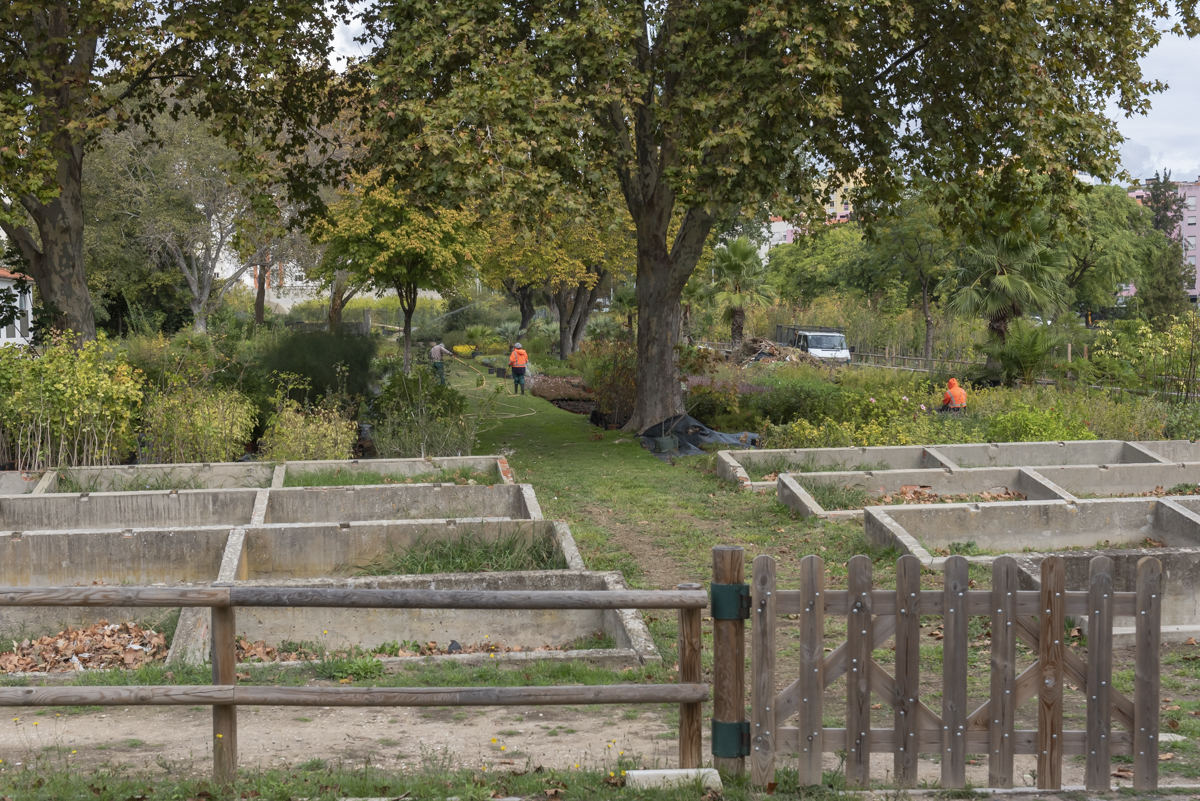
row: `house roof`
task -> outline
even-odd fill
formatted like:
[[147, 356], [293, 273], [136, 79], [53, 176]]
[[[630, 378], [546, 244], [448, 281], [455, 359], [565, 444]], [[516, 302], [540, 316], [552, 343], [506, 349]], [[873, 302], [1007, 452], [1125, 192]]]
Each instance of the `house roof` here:
[[5, 279], [16, 280], [20, 279], [31, 280], [29, 277], [19, 273], [13, 273], [0, 267], [0, 279]]

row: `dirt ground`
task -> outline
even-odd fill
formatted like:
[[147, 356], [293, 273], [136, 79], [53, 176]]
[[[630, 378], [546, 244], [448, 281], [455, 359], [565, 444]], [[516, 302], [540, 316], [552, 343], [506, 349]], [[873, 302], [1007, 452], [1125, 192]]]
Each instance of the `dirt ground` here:
[[[563, 707], [517, 707], [489, 710], [345, 708], [239, 708], [239, 766], [269, 768], [321, 760], [331, 765], [370, 765], [390, 770], [436, 766], [451, 766], [503, 771], [542, 766], [562, 768], [614, 766], [619, 756], [639, 756], [643, 767], [677, 767], [677, 744], [660, 710], [617, 706], [580, 709]], [[61, 714], [51, 710], [35, 710], [0, 728], [0, 758], [5, 766], [23, 766], [37, 759], [90, 770], [113, 762], [148, 771], [179, 776], [206, 775], [211, 769], [211, 714], [207, 708], [114, 708], [103, 711]], [[891, 774], [892, 755], [880, 753], [872, 756], [872, 776], [885, 781]], [[1062, 768], [1065, 786], [1083, 785], [1083, 764], [1069, 759]], [[1015, 766], [1024, 786], [1033, 786], [1034, 756], [1017, 756]], [[935, 760], [921, 759], [920, 780], [935, 786], [941, 771]], [[986, 785], [988, 764], [968, 765], [968, 780], [977, 786]], [[825, 755], [827, 769], [838, 767], [836, 755]], [[1114, 787], [1130, 786], [1131, 782], [1114, 779]], [[1180, 782], [1164, 774], [1163, 785]], [[788, 767], [786, 757], [778, 765]]]

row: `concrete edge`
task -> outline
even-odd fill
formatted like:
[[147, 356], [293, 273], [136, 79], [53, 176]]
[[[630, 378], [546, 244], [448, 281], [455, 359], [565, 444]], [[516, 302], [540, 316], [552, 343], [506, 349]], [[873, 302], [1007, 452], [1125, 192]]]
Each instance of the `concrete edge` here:
[[924, 450], [926, 455], [931, 457], [940, 464], [941, 467], [952, 473], [959, 468], [958, 465], [943, 454], [937, 448], [927, 446]]
[[270, 489], [276, 489], [283, 488], [285, 484], [287, 468], [286, 463], [275, 466], [273, 473]]
[[723, 450], [717, 452], [716, 468], [718, 475], [725, 480], [737, 484], [740, 489], [748, 490], [752, 488], [752, 483], [747, 472], [730, 450]]
[[37, 495], [53, 493], [57, 487], [59, 478], [57, 469], [51, 469], [44, 472], [37, 484], [30, 494]]
[[516, 480], [512, 469], [505, 456], [496, 456], [496, 461], [501, 477], [502, 483], [509, 484], [515, 484]]
[[1171, 460], [1166, 458], [1161, 455], [1150, 450], [1138, 442], [1132, 441], [1125, 441], [1126, 447], [1149, 457], [1152, 463], [1169, 464], [1174, 464]]
[[518, 484], [529, 520], [543, 520], [542, 511], [533, 488], [531, 484]]
[[1033, 482], [1042, 486], [1049, 492], [1061, 500], [1075, 503], [1078, 499], [1071, 493], [1057, 484], [1044, 477], [1040, 473], [1033, 469], [1028, 467], [1023, 467], [1019, 469], [1020, 473]]
[[923, 566], [932, 567], [935, 560], [932, 554], [885, 511], [886, 507], [868, 507], [864, 512], [864, 535], [870, 545], [881, 548], [895, 547], [903, 553], [917, 556]]
[[791, 474], [783, 473], [777, 477], [777, 498], [779, 502], [799, 513], [803, 520], [814, 516], [822, 516], [826, 514], [825, 510], [820, 506], [806, 489], [799, 484]]
[[553, 523], [555, 537], [568, 565], [568, 569], [575, 570], [587, 570], [586, 566], [579, 551], [568, 524], [560, 520]]
[[[629, 647], [638, 657], [640, 663], [661, 662], [662, 658], [643, 618], [640, 610], [622, 609], [614, 610], [627, 639]], [[622, 591], [628, 589], [622, 573], [614, 571], [602, 573], [606, 590], [613, 591]]]

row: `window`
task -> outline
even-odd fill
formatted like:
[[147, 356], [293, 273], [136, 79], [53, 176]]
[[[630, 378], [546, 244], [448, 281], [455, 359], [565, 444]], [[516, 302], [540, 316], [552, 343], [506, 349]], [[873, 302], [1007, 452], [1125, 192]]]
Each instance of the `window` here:
[[1197, 208], [1197, 199], [1195, 195], [1191, 195], [1186, 197], [1186, 204], [1187, 210], [1191, 211], [1195, 211]]
[[1197, 224], [1196, 223], [1196, 216], [1188, 216], [1187, 219], [1187, 223], [1189, 226]]
[[1197, 257], [1195, 256], [1191, 256], [1187, 257], [1187, 262], [1192, 265], [1196, 265], [1197, 261]]
[[1197, 248], [1197, 237], [1193, 235], [1186, 238], [1186, 248], [1190, 250]]

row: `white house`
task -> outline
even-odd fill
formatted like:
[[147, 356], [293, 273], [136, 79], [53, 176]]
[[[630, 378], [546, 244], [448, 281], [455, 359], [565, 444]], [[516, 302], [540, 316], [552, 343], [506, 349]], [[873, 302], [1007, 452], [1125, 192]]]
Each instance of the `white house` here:
[[17, 294], [17, 303], [19, 311], [18, 319], [12, 324], [0, 329], [0, 346], [13, 345], [29, 345], [32, 322], [32, 304], [31, 289], [27, 288], [25, 292], [17, 293], [17, 283], [22, 276], [0, 268], [0, 292], [7, 290], [11, 293]]

